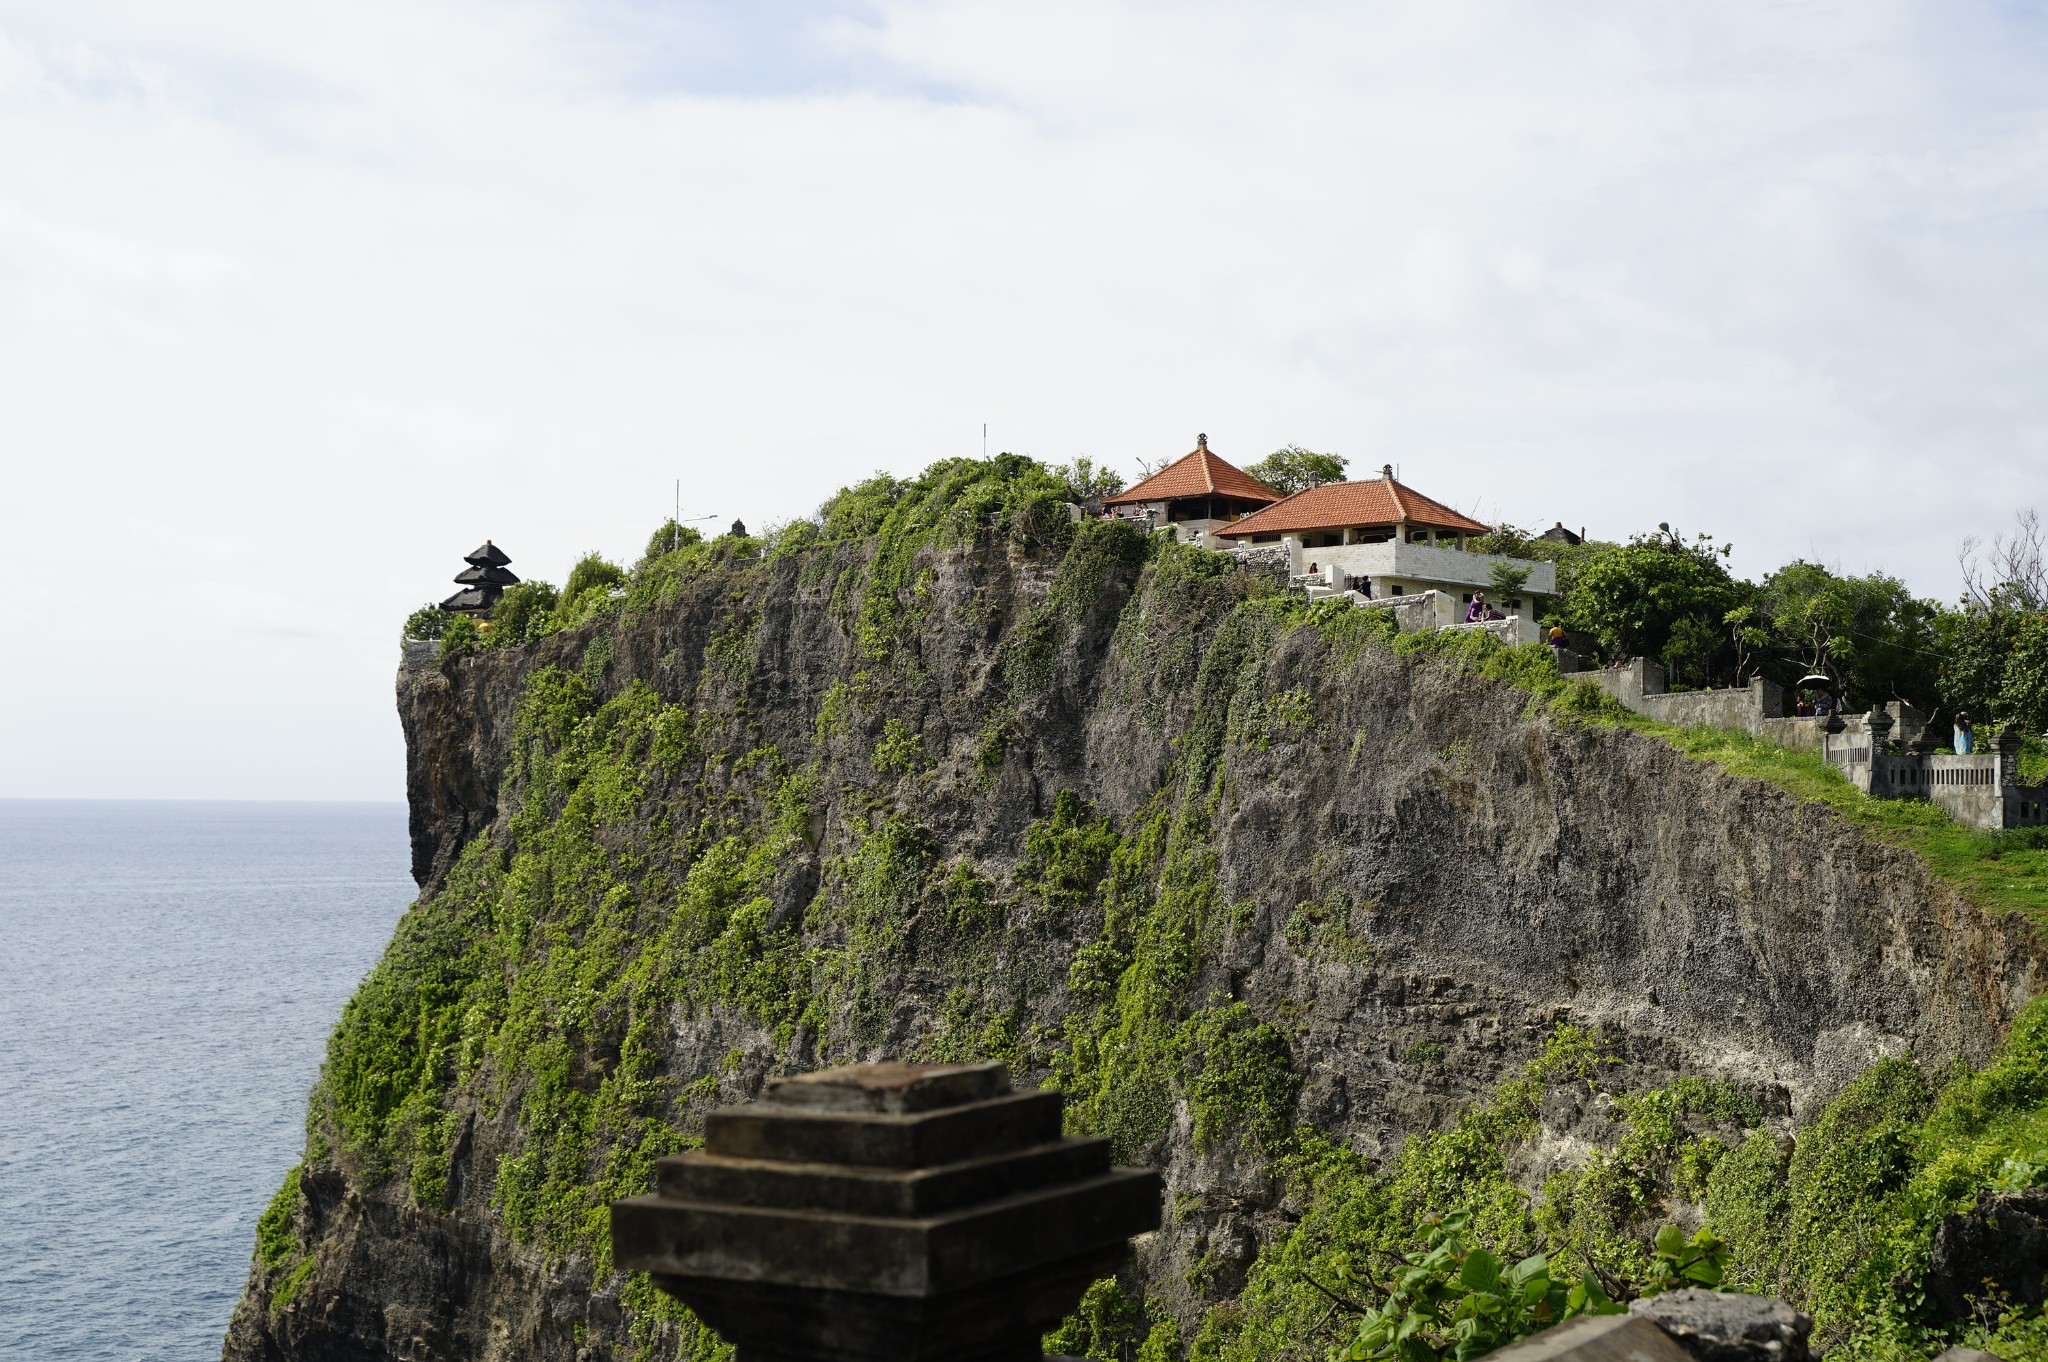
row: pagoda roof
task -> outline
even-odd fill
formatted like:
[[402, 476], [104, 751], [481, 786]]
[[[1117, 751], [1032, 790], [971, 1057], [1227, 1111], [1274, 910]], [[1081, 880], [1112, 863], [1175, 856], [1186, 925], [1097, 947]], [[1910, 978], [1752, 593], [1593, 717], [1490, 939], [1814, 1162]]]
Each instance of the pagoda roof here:
[[1465, 534], [1485, 534], [1493, 528], [1465, 516], [1394, 479], [1389, 467], [1380, 478], [1351, 482], [1331, 483], [1301, 490], [1216, 531], [1220, 537], [1242, 538], [1254, 535], [1369, 526], [1410, 525]]
[[485, 611], [495, 605], [500, 593], [491, 587], [471, 587], [454, 594], [442, 601], [439, 608], [448, 611], [460, 613]]
[[476, 565], [468, 568], [453, 578], [456, 583], [472, 585], [493, 585], [501, 587], [518, 584], [522, 580], [505, 567]]
[[504, 552], [487, 539], [481, 546], [463, 557], [465, 561], [477, 566], [494, 567], [501, 567], [512, 561]]
[[1162, 501], [1214, 495], [1268, 503], [1280, 500], [1282, 494], [1210, 451], [1205, 436], [1196, 449], [1123, 492], [1104, 499], [1104, 506], [1146, 501]]

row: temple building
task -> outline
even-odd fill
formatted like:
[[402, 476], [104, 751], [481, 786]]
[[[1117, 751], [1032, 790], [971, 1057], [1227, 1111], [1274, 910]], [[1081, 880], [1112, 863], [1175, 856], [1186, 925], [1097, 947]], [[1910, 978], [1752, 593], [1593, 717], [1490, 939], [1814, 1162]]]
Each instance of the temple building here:
[[1518, 642], [1535, 640], [1535, 598], [1555, 593], [1555, 565], [1470, 551], [1469, 540], [1492, 529], [1397, 481], [1389, 464], [1379, 478], [1321, 485], [1299, 491], [1213, 532], [1220, 545], [1250, 554], [1264, 548], [1285, 553], [1289, 575], [1307, 579], [1312, 595], [1354, 592], [1360, 600], [1384, 602], [1403, 597], [1430, 596], [1428, 602], [1413, 602], [1420, 623], [1436, 627], [1463, 623], [1476, 593], [1489, 593], [1497, 566], [1522, 576], [1521, 587], [1487, 603], [1510, 618], [1506, 631]]
[[1102, 500], [1105, 512], [1118, 518], [1145, 521], [1149, 527], [1172, 527], [1180, 540], [1222, 550], [1233, 545], [1216, 537], [1217, 530], [1282, 499], [1282, 494], [1208, 450], [1206, 434], [1197, 436], [1197, 448], [1127, 490]]
[[464, 558], [469, 567], [452, 579], [463, 588], [440, 603], [442, 609], [479, 618], [487, 618], [498, 602], [506, 587], [516, 584], [521, 580], [508, 570], [509, 556], [487, 539], [485, 543]]

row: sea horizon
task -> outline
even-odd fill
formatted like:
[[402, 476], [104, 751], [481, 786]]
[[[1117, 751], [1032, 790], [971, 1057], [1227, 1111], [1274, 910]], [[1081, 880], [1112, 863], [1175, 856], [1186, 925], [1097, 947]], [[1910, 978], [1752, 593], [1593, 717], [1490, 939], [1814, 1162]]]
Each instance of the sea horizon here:
[[14, 1099], [0, 1108], [0, 1311], [0, 1354], [67, 1362], [183, 1362], [215, 1355], [250, 1266], [255, 1220], [303, 1149], [305, 1103], [335, 1018], [413, 900], [404, 802], [384, 800], [183, 799], [0, 796], [0, 926], [5, 926], [7, 984], [0, 992], [0, 1088]]

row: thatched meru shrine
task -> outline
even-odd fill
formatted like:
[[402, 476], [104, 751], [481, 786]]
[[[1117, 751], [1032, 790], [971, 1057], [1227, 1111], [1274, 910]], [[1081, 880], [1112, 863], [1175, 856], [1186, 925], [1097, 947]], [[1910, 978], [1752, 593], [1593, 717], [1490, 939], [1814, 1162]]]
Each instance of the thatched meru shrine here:
[[443, 610], [479, 618], [487, 618], [507, 587], [519, 583], [520, 579], [508, 570], [509, 556], [487, 539], [484, 544], [464, 557], [468, 567], [452, 580], [464, 588], [440, 603]]

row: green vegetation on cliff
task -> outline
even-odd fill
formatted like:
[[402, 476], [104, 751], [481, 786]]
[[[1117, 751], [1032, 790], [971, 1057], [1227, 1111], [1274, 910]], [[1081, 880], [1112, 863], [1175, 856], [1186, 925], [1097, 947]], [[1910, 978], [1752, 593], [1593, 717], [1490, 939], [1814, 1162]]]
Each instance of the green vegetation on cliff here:
[[[1066, 1091], [1073, 1127], [1109, 1137], [1120, 1159], [1162, 1162], [1171, 1146], [1232, 1169], [1265, 1218], [1250, 1250], [1226, 1233], [1231, 1212], [1194, 1195], [1171, 1209], [1189, 1244], [1178, 1279], [1100, 1283], [1054, 1343], [1108, 1362], [1323, 1357], [1353, 1324], [1329, 1296], [1367, 1293], [1392, 1255], [1425, 1249], [1432, 1218], [1464, 1212], [1470, 1240], [1510, 1259], [1542, 1250], [1560, 1281], [1591, 1269], [1638, 1288], [1660, 1271], [1647, 1246], [1659, 1224], [1708, 1222], [1730, 1243], [1737, 1280], [1792, 1294], [1857, 1355], [1919, 1357], [1945, 1327], [1909, 1287], [1942, 1215], [2048, 1167], [2048, 1025], [2036, 1004], [1999, 1058], [1978, 1072], [1883, 1059], [1798, 1132], [1750, 1090], [1695, 1077], [1631, 1083], [1617, 1038], [1565, 1021], [1507, 1046], [1521, 1061], [1469, 1075], [1439, 1037], [1403, 1043], [1402, 1079], [1447, 1102], [1435, 1127], [1370, 1153], [1310, 1118], [1315, 1016], [1296, 997], [1242, 992], [1249, 942], [1317, 971], [1392, 972], [1370, 923], [1385, 906], [1343, 889], [1320, 845], [1283, 904], [1235, 894], [1220, 862], [1220, 831], [1259, 801], [1255, 762], [1363, 762], [1389, 738], [1341, 720], [1333, 697], [1360, 668], [1398, 659], [1521, 687], [1523, 708], [1552, 729], [1627, 726], [1791, 791], [1913, 849], [1980, 902], [2038, 911], [2047, 897], [2040, 845], [1937, 830], [1873, 805], [1814, 764], [1712, 734], [1658, 730], [1553, 669], [1545, 649], [1507, 649], [1478, 633], [1396, 636], [1384, 613], [1308, 601], [1217, 556], [1062, 512], [1066, 483], [1026, 459], [949, 460], [916, 479], [872, 478], [769, 536], [707, 540], [665, 526], [630, 571], [585, 558], [527, 637], [496, 816], [406, 919], [336, 1027], [311, 1113], [308, 1160], [428, 1215], [489, 1215], [511, 1240], [608, 1274], [605, 1204], [648, 1187], [655, 1159], [695, 1143], [703, 1111], [776, 1071], [859, 1057], [999, 1058]], [[1105, 657], [1119, 745], [1161, 744], [1164, 772], [1119, 805], [1073, 788], [1033, 730], [1078, 725], [1080, 659]], [[845, 666], [774, 713], [763, 679], [798, 640], [760, 604], [770, 589], [822, 605], [845, 642]], [[259, 1261], [281, 1310], [316, 1263], [297, 1172], [259, 1228]], [[642, 1356], [708, 1356], [716, 1343], [642, 1280], [622, 1286], [623, 1338]], [[1447, 799], [1474, 799], [1462, 735], [1442, 733], [1425, 764]], [[944, 694], [933, 678], [958, 638], [988, 642], [969, 684]], [[508, 639], [454, 639], [443, 674], [507, 662]], [[1018, 562], [1041, 584], [1012, 611], [980, 580]], [[1567, 1149], [1544, 1134], [1562, 1112], [1578, 1124]], [[975, 821], [1000, 795], [1017, 819]]]

